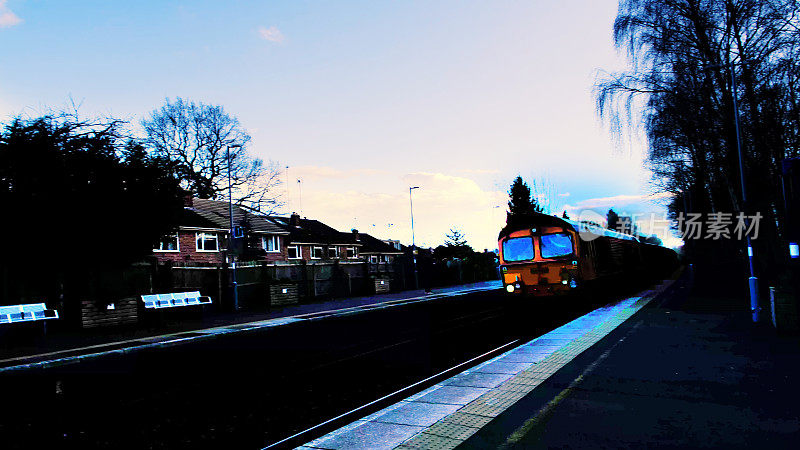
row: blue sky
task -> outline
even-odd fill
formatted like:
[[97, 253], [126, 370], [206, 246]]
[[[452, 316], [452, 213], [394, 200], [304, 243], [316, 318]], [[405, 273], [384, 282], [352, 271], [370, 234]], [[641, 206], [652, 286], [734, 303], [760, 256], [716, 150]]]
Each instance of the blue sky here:
[[[321, 2], [289, 1], [140, 1], [136, 2], [0, 0], [0, 119], [19, 114], [34, 115], [76, 100], [85, 116], [110, 114], [136, 123], [170, 96], [222, 105], [239, 118], [253, 136], [250, 152], [289, 167], [288, 207], [345, 230], [354, 226], [380, 237], [410, 240], [408, 185], [420, 185], [413, 203], [418, 242], [437, 246], [451, 225], [461, 228], [476, 248], [492, 248], [503, 221], [507, 187], [515, 175], [547, 185], [559, 209], [606, 208], [632, 212], [664, 210], [644, 197], [655, 193], [641, 164], [643, 140], [619, 149], [595, 114], [592, 87], [598, 70], [620, 70], [626, 62], [612, 46], [611, 29], [617, 6], [616, 0], [531, 1]], [[296, 181], [302, 179], [302, 205]]]

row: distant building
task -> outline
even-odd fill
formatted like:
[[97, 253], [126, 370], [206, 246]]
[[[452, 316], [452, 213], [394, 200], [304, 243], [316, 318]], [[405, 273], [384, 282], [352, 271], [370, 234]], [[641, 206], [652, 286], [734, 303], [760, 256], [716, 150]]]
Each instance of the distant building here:
[[[336, 260], [358, 262], [390, 263], [403, 252], [399, 241], [384, 242], [354, 229], [349, 233], [341, 232], [317, 220], [299, 217], [296, 213], [288, 217], [266, 215], [233, 205], [233, 225], [242, 231], [242, 237], [236, 241], [238, 260], [259, 261], [270, 263], [292, 263]], [[178, 230], [162, 237], [153, 250], [155, 258], [161, 263], [216, 264], [228, 262], [232, 257], [228, 254], [229, 206], [227, 202], [192, 198], [187, 198]]]

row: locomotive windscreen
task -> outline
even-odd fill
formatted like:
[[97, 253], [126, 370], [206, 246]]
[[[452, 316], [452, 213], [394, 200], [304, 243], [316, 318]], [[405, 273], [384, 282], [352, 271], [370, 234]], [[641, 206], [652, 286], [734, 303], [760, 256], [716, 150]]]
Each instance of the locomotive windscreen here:
[[540, 238], [540, 252], [542, 258], [551, 258], [569, 255], [573, 253], [572, 241], [569, 235], [564, 233], [554, 234], [542, 235]]
[[533, 239], [530, 237], [520, 237], [518, 238], [512, 238], [503, 242], [503, 259], [506, 261], [517, 261], [534, 260], [534, 252]]

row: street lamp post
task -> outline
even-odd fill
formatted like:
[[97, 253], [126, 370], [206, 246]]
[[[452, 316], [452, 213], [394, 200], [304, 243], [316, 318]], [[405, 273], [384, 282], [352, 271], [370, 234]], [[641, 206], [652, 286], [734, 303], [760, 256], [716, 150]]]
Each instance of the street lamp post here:
[[419, 289], [419, 283], [417, 265], [416, 253], [415, 242], [414, 225], [413, 210], [413, 206], [412, 191], [415, 189], [419, 189], [419, 186], [409, 187], [409, 192], [410, 206], [411, 218], [412, 240], [412, 257], [414, 272], [415, 285], [415, 289]]
[[[723, 64], [707, 66], [706, 69], [726, 67], [730, 70], [731, 78], [731, 86], [732, 104], [734, 115], [735, 134], [738, 156], [742, 196], [742, 210], [744, 211], [747, 207], [746, 187], [743, 166], [743, 158], [741, 144], [739, 118], [737, 102], [737, 86], [734, 66], [744, 64], [744, 62], [736, 63], [731, 62]], [[759, 322], [759, 309], [758, 279], [755, 275], [754, 270], [754, 254], [749, 232], [746, 236], [750, 275], [749, 280], [751, 310], [753, 322]], [[749, 223], [747, 223], [748, 228], [749, 230]]]
[[227, 164], [227, 171], [229, 194], [229, 229], [228, 250], [228, 254], [231, 259], [232, 279], [232, 284], [234, 307], [234, 311], [239, 311], [238, 292], [238, 287], [236, 269], [236, 262], [232, 251], [234, 239], [234, 226], [232, 202], [231, 162], [230, 155], [231, 148], [241, 148], [241, 145], [228, 145], [226, 154]]

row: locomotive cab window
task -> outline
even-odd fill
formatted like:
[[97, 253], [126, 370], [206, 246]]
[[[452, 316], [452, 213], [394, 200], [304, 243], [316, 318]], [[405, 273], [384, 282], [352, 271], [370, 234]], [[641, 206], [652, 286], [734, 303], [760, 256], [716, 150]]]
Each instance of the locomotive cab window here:
[[565, 233], [559, 233], [553, 234], [542, 235], [540, 238], [540, 252], [542, 258], [552, 258], [570, 255], [573, 253], [573, 246], [571, 237]]
[[534, 260], [534, 252], [533, 239], [530, 237], [521, 237], [519, 238], [512, 238], [503, 242], [503, 259], [506, 261], [519, 261]]

